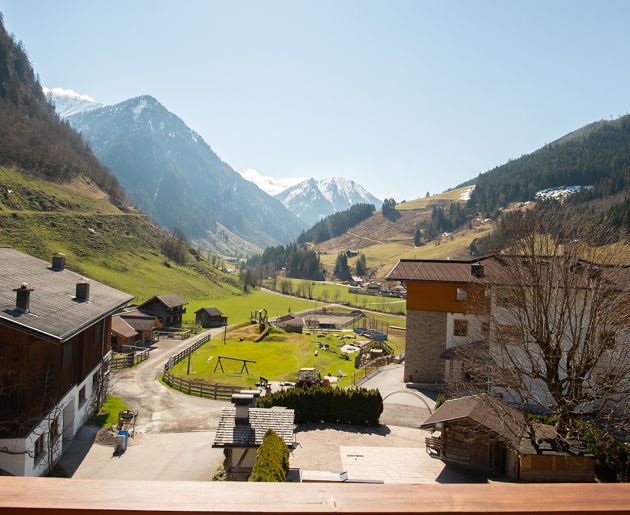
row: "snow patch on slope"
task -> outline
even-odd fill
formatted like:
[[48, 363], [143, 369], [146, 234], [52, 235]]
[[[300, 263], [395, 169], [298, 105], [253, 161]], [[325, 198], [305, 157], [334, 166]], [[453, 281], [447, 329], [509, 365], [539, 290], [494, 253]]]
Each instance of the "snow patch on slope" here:
[[100, 108], [104, 105], [99, 103], [92, 97], [88, 95], [78, 93], [70, 89], [66, 89], [58, 87], [52, 88], [42, 87], [43, 91], [49, 102], [54, 106], [57, 113], [61, 118], [66, 118], [75, 114]]
[[252, 169], [249, 169], [244, 172], [239, 172], [243, 178], [255, 184], [262, 190], [270, 195], [276, 195], [290, 187], [302, 182], [304, 178], [293, 178], [291, 177], [276, 179], [272, 177], [263, 175], [257, 171]]

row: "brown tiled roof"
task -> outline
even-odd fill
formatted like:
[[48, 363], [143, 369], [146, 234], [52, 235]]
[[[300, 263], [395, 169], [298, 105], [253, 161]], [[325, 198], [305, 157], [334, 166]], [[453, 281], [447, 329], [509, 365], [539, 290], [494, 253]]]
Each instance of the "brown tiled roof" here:
[[140, 305], [139, 308], [141, 308], [153, 300], [156, 299], [167, 307], [172, 308], [182, 306], [188, 304], [186, 300], [178, 294], [171, 293], [173, 294], [163, 294], [157, 295]]
[[201, 308], [195, 312], [195, 314], [200, 312], [203, 311], [207, 313], [208, 315], [213, 316], [223, 316], [222, 312], [217, 308], [215, 307], [203, 307], [205, 308]]
[[142, 315], [144, 316], [129, 315], [124, 313], [119, 315], [122, 318], [136, 331], [149, 331], [155, 327], [155, 322], [157, 318], [153, 316]]
[[295, 448], [294, 423], [294, 410], [280, 407], [268, 408], [249, 408], [249, 424], [235, 424], [235, 407], [227, 407], [222, 409], [221, 416], [214, 440], [213, 447], [244, 447], [248, 448], [260, 446], [267, 430], [271, 429], [283, 439], [289, 448]]
[[[51, 263], [36, 258], [10, 248], [0, 248], [0, 322], [28, 329], [59, 340], [66, 340], [108, 315], [115, 312], [132, 300], [133, 296], [90, 279], [90, 293], [88, 302], [76, 301], [76, 285], [84, 277], [68, 269], [57, 271], [51, 269]], [[34, 290], [30, 293], [30, 313], [25, 313], [16, 309], [16, 294], [13, 290], [20, 287], [23, 282]]]
[[132, 338], [138, 335], [137, 331], [128, 323], [122, 318], [118, 315], [114, 315], [111, 320], [111, 331], [123, 337], [128, 338]]
[[450, 282], [457, 282], [466, 283], [472, 281], [471, 268], [472, 261], [440, 260], [421, 260], [401, 259], [387, 276], [387, 280], [406, 280], [427, 281]]
[[444, 403], [428, 418], [418, 427], [422, 429], [431, 429], [436, 423], [453, 422], [467, 420], [477, 424], [501, 437], [516, 446], [520, 445], [521, 439], [527, 428], [523, 413], [503, 402], [484, 394], [448, 400]]

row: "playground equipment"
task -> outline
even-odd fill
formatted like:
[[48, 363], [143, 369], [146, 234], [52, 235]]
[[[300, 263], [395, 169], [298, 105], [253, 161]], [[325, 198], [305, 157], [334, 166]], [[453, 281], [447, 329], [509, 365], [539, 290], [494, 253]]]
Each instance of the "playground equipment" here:
[[237, 373], [242, 374], [244, 370], [249, 376], [249, 371], [247, 367], [247, 363], [256, 363], [256, 361], [252, 360], [222, 356], [218, 356], [218, 360], [215, 366], [214, 371], [215, 373], [218, 367], [224, 374], [225, 372], [222, 364], [222, 360], [226, 360], [239, 361], [242, 363], [242, 369]]
[[323, 383], [319, 371], [315, 368], [301, 368], [298, 372], [298, 376], [295, 385], [296, 387], [300, 387], [321, 386]]
[[270, 327], [268, 320], [268, 313], [266, 309], [263, 308], [256, 311], [251, 312], [250, 317], [250, 324], [258, 324], [259, 332], [260, 333], [254, 340], [255, 344], [259, 342], [269, 333]]

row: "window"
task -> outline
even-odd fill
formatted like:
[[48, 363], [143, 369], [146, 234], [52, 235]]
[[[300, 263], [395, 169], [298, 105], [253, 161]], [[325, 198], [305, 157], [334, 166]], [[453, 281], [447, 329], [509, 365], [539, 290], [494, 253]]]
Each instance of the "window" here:
[[85, 402], [86, 398], [86, 388], [84, 385], [80, 390], [78, 395], [79, 405], [83, 404]]
[[456, 301], [459, 302], [464, 302], [468, 300], [468, 290], [465, 288], [460, 288], [458, 287], [456, 291]]
[[454, 328], [453, 332], [454, 336], [467, 336], [468, 334], [468, 321], [466, 320], [454, 320]]
[[99, 382], [99, 373], [98, 371], [94, 373], [92, 379], [92, 391], [95, 392], [98, 390]]
[[59, 433], [59, 417], [55, 417], [51, 422], [50, 427], [50, 437], [51, 441], [55, 441], [54, 440]]
[[39, 460], [42, 456], [44, 452], [44, 434], [43, 434], [39, 436], [35, 442], [34, 449], [34, 457], [35, 461]]

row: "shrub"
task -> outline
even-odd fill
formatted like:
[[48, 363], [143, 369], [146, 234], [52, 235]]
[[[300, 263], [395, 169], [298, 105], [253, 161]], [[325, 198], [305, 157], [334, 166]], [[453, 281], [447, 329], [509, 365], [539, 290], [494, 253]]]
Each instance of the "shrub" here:
[[296, 423], [333, 423], [363, 425], [379, 425], [379, 417], [383, 410], [383, 400], [378, 390], [313, 387], [309, 388], [293, 388], [267, 395], [258, 400], [258, 407], [269, 408], [275, 406], [281, 406], [296, 410]]
[[266, 433], [261, 445], [257, 452], [256, 459], [249, 481], [256, 482], [285, 482], [287, 478], [289, 467], [289, 451], [287, 446], [283, 439], [276, 434], [273, 430], [269, 429]]
[[446, 399], [444, 395], [440, 393], [436, 398], [434, 410], [437, 410], [440, 406], [446, 402]]

